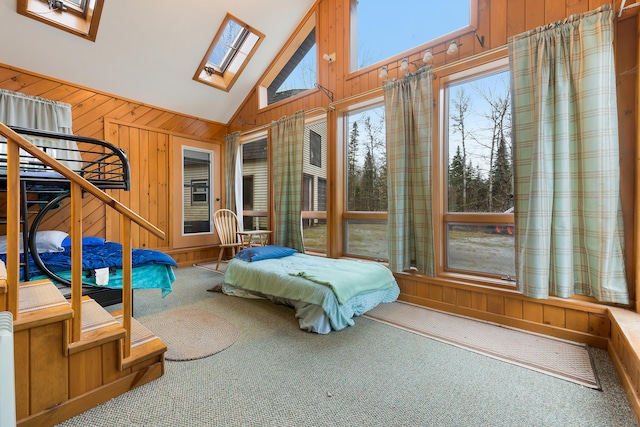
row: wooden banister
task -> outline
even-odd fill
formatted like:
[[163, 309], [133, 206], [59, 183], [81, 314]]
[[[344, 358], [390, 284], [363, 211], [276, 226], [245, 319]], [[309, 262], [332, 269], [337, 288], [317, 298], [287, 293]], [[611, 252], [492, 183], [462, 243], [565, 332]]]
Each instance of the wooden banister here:
[[0, 122], [0, 134], [7, 139], [7, 259], [6, 267], [7, 281], [7, 307], [15, 320], [18, 316], [19, 302], [20, 258], [19, 240], [20, 226], [20, 148], [68, 179], [70, 183], [70, 197], [71, 220], [70, 235], [72, 240], [71, 295], [71, 304], [74, 314], [71, 327], [71, 341], [75, 342], [81, 339], [82, 315], [82, 221], [82, 192], [87, 192], [121, 214], [122, 267], [123, 279], [123, 326], [126, 331], [123, 348], [123, 358], [129, 357], [131, 349], [132, 287], [132, 253], [131, 224], [135, 223], [162, 240], [166, 237], [164, 232], [58, 161], [34, 145], [25, 138], [4, 124]]

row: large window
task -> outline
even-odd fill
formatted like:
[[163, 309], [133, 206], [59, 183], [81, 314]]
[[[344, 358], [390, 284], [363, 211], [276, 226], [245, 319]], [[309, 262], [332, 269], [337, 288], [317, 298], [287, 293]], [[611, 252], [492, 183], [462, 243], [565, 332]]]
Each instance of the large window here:
[[387, 179], [384, 107], [379, 105], [351, 112], [345, 116], [346, 130], [346, 211], [344, 215], [345, 239], [345, 254], [386, 260], [388, 256], [387, 241]]
[[504, 61], [494, 67], [482, 70], [473, 70], [444, 78], [444, 124], [446, 144], [446, 205], [444, 235], [447, 270], [485, 274], [511, 280], [515, 274], [513, 222], [513, 171], [512, 156], [510, 91], [508, 70], [503, 66]]
[[471, 15], [471, 4], [477, 0], [451, 0], [444, 2], [405, 0], [395, 0], [391, 6], [388, 2], [380, 0], [351, 0], [350, 67], [351, 71], [361, 69], [408, 50], [470, 25]]

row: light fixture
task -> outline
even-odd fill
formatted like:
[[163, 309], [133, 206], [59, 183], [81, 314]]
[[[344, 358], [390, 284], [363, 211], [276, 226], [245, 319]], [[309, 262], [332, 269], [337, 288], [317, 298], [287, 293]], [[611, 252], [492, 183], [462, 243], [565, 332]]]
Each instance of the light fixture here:
[[327, 61], [331, 64], [331, 63], [335, 62], [336, 58], [336, 54], [335, 52], [331, 54], [324, 53], [326, 54], [323, 55], [323, 59]]
[[388, 73], [387, 66], [383, 66], [380, 71], [379, 76], [379, 78], [383, 78], [387, 77]]
[[452, 41], [449, 47], [446, 52], [448, 53], [446, 54], [452, 55], [458, 52], [458, 46], [455, 40], [453, 41]]
[[433, 55], [430, 49], [427, 49], [423, 57], [423, 62], [425, 62], [425, 63], [432, 60], [433, 59]]
[[401, 71], [405, 70], [409, 68], [409, 63], [407, 58], [403, 58], [401, 64], [399, 68]]

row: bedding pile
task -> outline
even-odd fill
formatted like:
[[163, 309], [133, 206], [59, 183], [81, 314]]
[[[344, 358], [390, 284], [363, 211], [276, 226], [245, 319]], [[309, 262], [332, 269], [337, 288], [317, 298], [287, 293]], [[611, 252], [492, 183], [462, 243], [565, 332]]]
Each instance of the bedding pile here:
[[[95, 270], [110, 269], [109, 282], [105, 287], [117, 289], [122, 288], [122, 244], [111, 242], [95, 237], [83, 237], [82, 269], [86, 272], [83, 278], [83, 283], [96, 285]], [[133, 248], [132, 253], [132, 260], [134, 288], [161, 288], [163, 297], [172, 291], [171, 284], [175, 279], [172, 267], [177, 267], [177, 263], [168, 254], [155, 250]], [[65, 279], [70, 279], [71, 261], [71, 250], [69, 238], [57, 243], [62, 250], [57, 252], [52, 251], [39, 253], [40, 258], [48, 269]], [[35, 280], [47, 277], [36, 265], [30, 255], [29, 267], [30, 277]], [[0, 259], [6, 263], [6, 254], [0, 254]], [[25, 275], [21, 271], [21, 281]], [[19, 258], [23, 261], [22, 253]]]
[[383, 265], [370, 261], [361, 261], [325, 258], [297, 253], [287, 256], [278, 256], [249, 262], [242, 259], [242, 255], [236, 257], [229, 262], [226, 269], [222, 290], [225, 294], [249, 298], [267, 298], [274, 302], [288, 305], [296, 309], [296, 316], [302, 330], [325, 334], [333, 330], [339, 330], [355, 324], [353, 317], [358, 316], [382, 303], [396, 301], [400, 291], [391, 271]]

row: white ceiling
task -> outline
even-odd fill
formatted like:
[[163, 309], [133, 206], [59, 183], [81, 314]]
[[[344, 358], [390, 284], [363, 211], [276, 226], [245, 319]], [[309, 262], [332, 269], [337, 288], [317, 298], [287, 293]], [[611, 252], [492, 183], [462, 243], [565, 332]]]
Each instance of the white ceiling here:
[[[57, 79], [173, 111], [226, 124], [313, 4], [315, 0], [182, 0], [178, 1], [158, 0], [106, 0], [99, 26], [96, 41], [92, 42], [18, 14], [16, 10], [16, 0], [0, 0], [0, 63], [13, 66]], [[227, 12], [266, 35], [264, 40], [230, 91], [225, 92], [192, 80], [195, 72], [211, 43]]]

